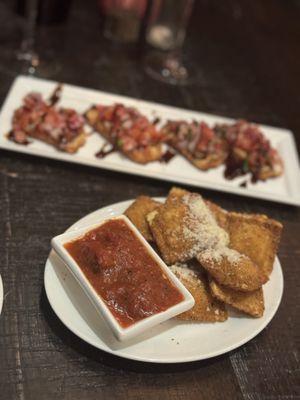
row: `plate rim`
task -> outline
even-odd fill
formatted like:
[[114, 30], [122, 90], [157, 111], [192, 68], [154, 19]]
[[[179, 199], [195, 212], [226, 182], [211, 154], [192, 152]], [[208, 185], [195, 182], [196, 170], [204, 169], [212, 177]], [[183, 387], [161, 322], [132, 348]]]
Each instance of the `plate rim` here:
[[[225, 180], [216, 184], [213, 179], [204, 179], [200, 176], [199, 177], [178, 176], [176, 172], [172, 173], [167, 173], [162, 170], [150, 170], [142, 169], [140, 165], [128, 165], [118, 161], [109, 163], [101, 162], [94, 157], [79, 156], [61, 153], [56, 151], [50, 151], [28, 146], [19, 146], [14, 143], [8, 141], [4, 137], [4, 131], [0, 137], [0, 148], [9, 151], [17, 152], [50, 159], [67, 162], [133, 175], [170, 182], [180, 183], [185, 185], [228, 193], [241, 196], [279, 203], [287, 204], [295, 206], [300, 206], [300, 186], [298, 182], [300, 174], [299, 159], [297, 152], [293, 133], [288, 129], [259, 124], [262, 128], [269, 129], [285, 138], [285, 152], [288, 151], [289, 157], [285, 167], [285, 186], [291, 188], [296, 188], [289, 192], [290, 189], [285, 189], [285, 193], [279, 193], [272, 191], [261, 191], [251, 187], [246, 189], [238, 186], [230, 186]], [[115, 94], [95, 89], [82, 87], [64, 83], [66, 92], [72, 90], [77, 94], [81, 92], [91, 96], [95, 95], [102, 96], [108, 96], [114, 99], [125, 102], [134, 103], [141, 106], [151, 107], [165, 113], [169, 111], [174, 112], [186, 113], [191, 117], [198, 115], [198, 119], [207, 117], [222, 121], [233, 121], [233, 119], [214, 114], [210, 114], [196, 110], [191, 110], [139, 99], [132, 97]], [[29, 84], [56, 85], [55, 81], [37, 78], [27, 77], [21, 75], [16, 77], [11, 86], [1, 108], [0, 115], [0, 121], [7, 116], [7, 113], [11, 111], [13, 101], [12, 96]]]
[[[161, 359], [153, 357], [149, 357], [145, 358], [132, 355], [122, 354], [122, 350], [114, 351], [108, 347], [106, 348], [101, 347], [94, 341], [84, 335], [74, 327], [71, 327], [65, 319], [63, 315], [56, 307], [54, 302], [52, 302], [51, 291], [49, 284], [47, 280], [47, 276], [50, 272], [51, 264], [49, 259], [53, 250], [51, 250], [45, 264], [44, 275], [44, 284], [46, 295], [52, 309], [56, 315], [65, 326], [65, 327], [82, 340], [100, 350], [115, 356], [136, 361], [143, 362], [165, 364], [172, 364], [193, 362], [212, 358], [229, 352], [240, 347], [251, 340], [267, 327], [275, 315], [280, 305], [282, 299], [284, 288], [284, 279], [280, 261], [276, 254], [274, 264], [277, 263], [279, 268], [280, 286], [280, 294], [272, 311], [266, 320], [264, 325], [259, 327], [250, 334], [250, 335], [236, 343], [222, 350], [208, 353], [208, 355], [200, 356], [183, 357], [176, 359]], [[104, 212], [113, 207], [124, 207], [130, 205], [128, 204], [136, 199], [131, 199], [119, 202], [118, 202], [102, 207], [87, 214], [79, 219], [66, 230], [78, 229], [75, 227], [87, 218], [91, 218], [95, 214], [100, 211]], [[162, 200], [166, 197], [153, 197], [157, 200]]]

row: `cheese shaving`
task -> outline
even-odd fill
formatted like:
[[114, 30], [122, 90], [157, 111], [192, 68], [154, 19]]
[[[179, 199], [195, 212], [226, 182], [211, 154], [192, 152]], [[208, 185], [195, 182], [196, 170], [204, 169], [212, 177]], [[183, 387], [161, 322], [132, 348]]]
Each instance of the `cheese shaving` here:
[[171, 271], [176, 274], [180, 277], [190, 282], [190, 283], [194, 283], [195, 279], [197, 279], [197, 273], [191, 269], [189, 268], [187, 264], [175, 264], [171, 266], [170, 267]]
[[191, 258], [201, 254], [201, 258], [204, 258], [208, 261], [221, 262], [223, 258], [227, 258], [228, 261], [232, 263], [237, 263], [242, 255], [238, 252], [228, 247], [230, 240], [228, 233], [218, 225], [214, 216], [200, 195], [196, 194], [188, 194], [182, 197], [183, 202], [187, 207], [188, 212], [184, 220], [183, 234], [186, 240], [192, 243], [188, 256]]

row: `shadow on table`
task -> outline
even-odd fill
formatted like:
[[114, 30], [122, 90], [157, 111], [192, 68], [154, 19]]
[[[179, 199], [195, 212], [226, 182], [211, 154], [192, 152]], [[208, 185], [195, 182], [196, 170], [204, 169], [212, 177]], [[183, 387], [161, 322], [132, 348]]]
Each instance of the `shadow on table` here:
[[81, 354], [95, 361], [117, 369], [127, 370], [142, 373], [161, 373], [180, 372], [198, 369], [209, 366], [222, 359], [227, 356], [220, 356], [207, 360], [185, 363], [167, 364], [147, 363], [125, 359], [100, 350], [90, 345], [82, 340], [74, 334], [67, 328], [63, 324], [56, 315], [49, 304], [44, 287], [43, 289], [40, 301], [41, 306], [46, 322], [54, 334], [60, 338], [65, 345], [70, 347]]

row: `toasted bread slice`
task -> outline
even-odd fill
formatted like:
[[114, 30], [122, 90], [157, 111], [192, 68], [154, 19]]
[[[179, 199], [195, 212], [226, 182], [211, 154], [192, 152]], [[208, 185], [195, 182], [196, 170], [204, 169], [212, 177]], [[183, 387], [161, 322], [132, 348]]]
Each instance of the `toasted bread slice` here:
[[98, 117], [99, 113], [96, 106], [92, 106], [89, 110], [86, 111], [84, 115], [87, 121], [94, 129], [98, 130], [98, 127], [100, 128], [102, 126], [98, 126], [98, 125], [99, 121], [100, 122]]
[[214, 298], [210, 292], [207, 277], [202, 272], [193, 270], [185, 266], [176, 265], [170, 267], [171, 269], [193, 296], [195, 300], [195, 304], [193, 308], [177, 316], [178, 319], [186, 321], [207, 322], [223, 322], [228, 318], [228, 314], [223, 303]]
[[226, 153], [218, 154], [218, 155], [213, 154], [207, 155], [204, 159], [200, 160], [196, 159], [195, 158], [190, 160], [194, 166], [195, 166], [199, 169], [206, 171], [212, 168], [215, 168], [222, 164], [225, 160], [227, 156], [228, 155]]
[[271, 178], [275, 178], [282, 175], [284, 171], [284, 165], [282, 160], [278, 154], [276, 154], [275, 159], [272, 166], [268, 165], [263, 166], [259, 172], [258, 177], [260, 180], [264, 181]]
[[239, 292], [223, 286], [218, 284], [215, 280], [210, 280], [210, 288], [213, 295], [216, 299], [230, 305], [235, 308], [253, 317], [258, 318], [263, 316], [264, 310], [264, 302], [263, 289], [261, 288], [251, 292]]
[[84, 120], [81, 115], [72, 109], [58, 107], [54, 104], [58, 101], [61, 89], [61, 86], [58, 86], [48, 101], [45, 101], [39, 93], [30, 93], [23, 98], [23, 105], [14, 111], [12, 122], [12, 129], [8, 135], [8, 139], [20, 144], [29, 144], [28, 137], [37, 139], [53, 146], [59, 150], [70, 153], [75, 153], [79, 148], [85, 144], [87, 136], [84, 127]]
[[195, 121], [189, 122], [181, 120], [177, 121], [168, 121], [162, 129], [163, 134], [167, 138], [168, 144], [181, 154], [196, 167], [202, 170], [206, 170], [217, 167], [223, 163], [227, 156], [227, 144], [224, 139], [220, 136], [204, 122], [199, 123]]
[[134, 162], [141, 164], [146, 164], [150, 162], [157, 161], [161, 159], [163, 152], [162, 148], [162, 144], [158, 144], [156, 145], [151, 145], [141, 148], [136, 149], [131, 151], [124, 151], [123, 149], [122, 153], [128, 157], [128, 158]]
[[[92, 106], [85, 114], [85, 118], [90, 125], [119, 151], [131, 160], [137, 163], [142, 164], [160, 160], [163, 154], [163, 150], [162, 143], [149, 143], [146, 145], [136, 147], [128, 149], [124, 146], [124, 140], [119, 137], [121, 130], [119, 126], [116, 130], [113, 121], [103, 120], [100, 118], [97, 106]], [[150, 137], [155, 129], [149, 122], [146, 130], [145, 126], [137, 136]], [[126, 135], [130, 136], [130, 132], [125, 129]], [[135, 127], [135, 136], [139, 128]], [[129, 107], [128, 110], [132, 110]]]
[[276, 177], [282, 174], [284, 170], [283, 161], [277, 150], [271, 146], [270, 142], [265, 136], [261, 129], [258, 125], [242, 120], [238, 120], [231, 124], [219, 124], [215, 125], [214, 130], [219, 137], [223, 137], [228, 144], [228, 156], [225, 162], [225, 175], [228, 179], [232, 179], [236, 177], [250, 173], [252, 176], [253, 181], [263, 180]]
[[82, 129], [78, 133], [75, 137], [68, 141], [64, 142], [57, 142], [59, 141], [53, 139], [50, 135], [45, 132], [41, 130], [32, 130], [28, 136], [42, 141], [48, 144], [52, 145], [56, 148], [61, 151], [64, 151], [71, 154], [77, 152], [79, 148], [83, 146], [85, 144], [87, 136], [86, 132]]
[[131, 221], [143, 235], [147, 241], [152, 241], [153, 239], [146, 217], [148, 214], [158, 208], [162, 204], [158, 202], [147, 196], [139, 196], [125, 211], [124, 213]]
[[[218, 167], [219, 165], [223, 164], [223, 163], [227, 157], [227, 153], [211, 154], [206, 155], [204, 158], [198, 158], [193, 156], [190, 152], [183, 150], [182, 149], [181, 153], [184, 157], [190, 161], [195, 167], [203, 171], [206, 171], [210, 169]], [[178, 148], [174, 147], [177, 151], [178, 151]]]
[[86, 142], [87, 136], [88, 136], [84, 130], [81, 130], [78, 135], [77, 137], [76, 137], [71, 141], [65, 145], [64, 150], [69, 153], [74, 153], [78, 151], [80, 147], [82, 147]]

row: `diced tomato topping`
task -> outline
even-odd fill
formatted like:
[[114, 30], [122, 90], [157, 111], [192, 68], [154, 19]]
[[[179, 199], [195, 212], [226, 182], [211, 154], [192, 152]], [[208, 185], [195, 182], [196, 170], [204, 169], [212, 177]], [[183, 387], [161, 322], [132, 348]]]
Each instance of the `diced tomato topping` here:
[[162, 135], [159, 133], [154, 124], [151, 124], [148, 118], [139, 113], [134, 107], [126, 107], [121, 104], [116, 104], [112, 106], [105, 106], [99, 105], [97, 107], [99, 114], [99, 119], [104, 122], [110, 122], [111, 124], [109, 133], [111, 137], [115, 141], [117, 146], [122, 148], [125, 151], [130, 151], [136, 148], [143, 147], [159, 143], [162, 139]]
[[272, 166], [275, 162], [281, 162], [277, 151], [271, 147], [269, 140], [265, 138], [265, 137], [257, 125], [249, 123], [243, 120], [240, 120], [231, 125], [223, 125], [215, 128], [225, 132], [225, 137], [230, 147], [232, 153], [240, 155], [241, 158], [243, 153], [245, 161], [246, 159], [251, 170], [260, 170], [263, 166], [267, 164]]
[[197, 149], [201, 151], [206, 151], [208, 147], [208, 145], [213, 139], [215, 135], [214, 131], [210, 128], [209, 127], [205, 122], [201, 122], [200, 125], [200, 129], [201, 135], [200, 133], [200, 138], [197, 145]]
[[43, 100], [40, 94], [36, 93], [29, 93], [23, 100], [23, 105], [15, 111], [13, 118], [13, 132], [17, 132], [17, 138], [19, 141], [20, 135], [18, 132], [23, 132], [24, 135], [29, 134], [33, 131], [38, 131], [42, 134], [46, 134], [50, 136], [55, 140], [59, 141], [64, 140], [66, 141], [74, 136], [78, 135], [78, 130], [82, 128], [84, 124], [84, 118], [72, 109], [68, 109], [58, 108], [49, 104]]

